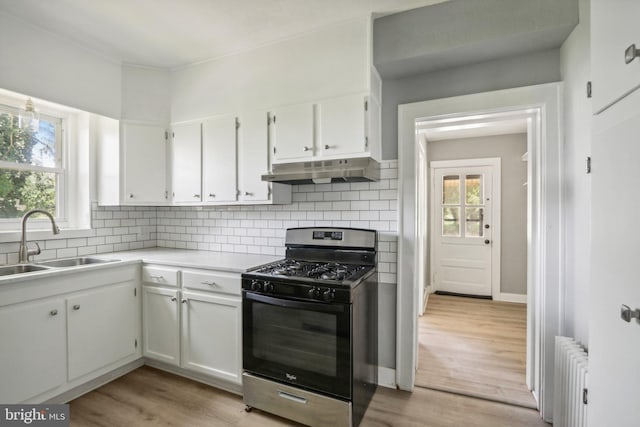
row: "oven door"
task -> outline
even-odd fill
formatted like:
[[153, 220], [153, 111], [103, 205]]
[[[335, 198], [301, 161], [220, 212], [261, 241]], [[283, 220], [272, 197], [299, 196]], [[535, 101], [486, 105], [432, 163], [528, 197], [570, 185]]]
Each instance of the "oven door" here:
[[303, 388], [333, 395], [345, 399], [351, 399], [351, 304], [331, 304], [299, 301], [262, 295], [243, 291], [243, 366], [246, 371]]

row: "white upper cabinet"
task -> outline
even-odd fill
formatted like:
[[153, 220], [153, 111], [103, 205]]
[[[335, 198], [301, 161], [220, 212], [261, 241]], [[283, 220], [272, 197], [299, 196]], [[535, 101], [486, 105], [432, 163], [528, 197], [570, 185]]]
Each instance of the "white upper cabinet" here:
[[637, 22], [637, 18], [640, 14], [640, 2], [633, 0], [591, 0], [591, 62], [593, 85], [593, 111], [597, 114], [631, 92], [640, 87], [640, 57], [634, 57], [635, 53], [633, 46], [640, 51], [640, 27]]
[[269, 201], [269, 184], [261, 180], [261, 175], [267, 172], [269, 167], [269, 144], [268, 113], [263, 111], [244, 112], [240, 117], [238, 155], [238, 196], [240, 201]]
[[202, 164], [203, 202], [231, 202], [237, 200], [237, 178], [236, 173], [237, 151], [237, 120], [235, 116], [228, 115], [205, 120], [202, 125], [202, 153], [203, 159]]
[[163, 205], [167, 203], [167, 159], [166, 130], [164, 125], [116, 120], [94, 116], [91, 120], [92, 139], [95, 143], [95, 152], [97, 167], [97, 177], [98, 203], [103, 206], [116, 205]]
[[121, 127], [122, 155], [123, 174], [121, 178], [124, 198], [122, 204], [146, 204], [157, 203], [164, 204], [167, 198], [166, 151], [166, 129], [162, 126], [122, 122]]
[[274, 162], [278, 163], [294, 161], [299, 161], [312, 158], [314, 155], [314, 114], [315, 108], [314, 104], [307, 103], [282, 107], [274, 109], [271, 120], [275, 151], [274, 156]]
[[319, 106], [320, 128], [319, 135], [319, 152], [323, 157], [366, 152], [368, 148], [366, 125], [366, 97], [358, 95], [353, 95], [322, 101]]
[[174, 125], [172, 130], [173, 134], [173, 141], [171, 145], [172, 161], [172, 181], [173, 203], [202, 203], [202, 157], [201, 134], [201, 122], [191, 122]]
[[315, 104], [301, 104], [274, 109], [274, 116], [271, 124], [272, 128], [274, 163], [289, 163], [310, 160], [326, 160], [342, 158], [369, 157], [379, 160], [379, 123], [380, 109], [376, 99], [368, 94], [357, 94], [322, 100]]

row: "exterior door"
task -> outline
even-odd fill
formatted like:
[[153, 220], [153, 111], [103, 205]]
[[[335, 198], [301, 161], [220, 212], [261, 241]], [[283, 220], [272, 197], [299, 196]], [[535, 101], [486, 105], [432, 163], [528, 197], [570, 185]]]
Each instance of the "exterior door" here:
[[434, 187], [432, 202], [433, 219], [432, 226], [432, 281], [436, 291], [440, 291], [481, 296], [492, 296], [492, 233], [494, 224], [492, 222], [492, 166], [456, 167], [437, 167], [438, 162], [432, 162], [432, 183]]

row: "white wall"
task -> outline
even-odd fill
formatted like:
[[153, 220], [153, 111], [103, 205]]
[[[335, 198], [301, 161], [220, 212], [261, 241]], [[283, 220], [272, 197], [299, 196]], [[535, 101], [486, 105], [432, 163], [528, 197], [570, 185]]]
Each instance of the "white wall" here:
[[369, 50], [370, 20], [366, 18], [353, 20], [249, 51], [236, 54], [173, 70], [171, 74], [171, 121], [176, 122], [220, 114], [267, 108], [316, 100], [350, 93], [365, 92], [369, 86]]
[[520, 157], [527, 151], [527, 134], [514, 134], [428, 142], [428, 161], [469, 159], [478, 158], [497, 157], [501, 158], [501, 245], [500, 292], [505, 293], [527, 295], [527, 191], [523, 184], [527, 179], [527, 167]]
[[94, 52], [10, 16], [4, 13], [0, 13], [0, 84], [0, 88], [6, 89], [113, 118], [119, 118], [121, 111], [121, 64]]
[[148, 122], [167, 126], [170, 122], [170, 75], [169, 70], [135, 65], [122, 65], [122, 119], [127, 120]]
[[565, 83], [564, 102], [565, 125], [563, 190], [564, 194], [565, 260], [564, 301], [565, 313], [563, 333], [575, 337], [584, 344], [588, 345], [588, 310], [590, 267], [591, 178], [586, 173], [586, 159], [591, 150], [591, 100], [586, 97], [586, 86], [590, 78], [590, 16], [588, 0], [580, 0], [580, 22], [561, 48], [561, 71], [562, 79]]

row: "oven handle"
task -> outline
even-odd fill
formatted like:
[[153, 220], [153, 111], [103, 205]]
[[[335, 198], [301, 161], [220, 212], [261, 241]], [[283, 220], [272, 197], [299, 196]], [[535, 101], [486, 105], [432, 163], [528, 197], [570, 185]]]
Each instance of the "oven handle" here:
[[345, 304], [332, 304], [305, 302], [296, 301], [280, 298], [276, 298], [248, 292], [245, 292], [245, 298], [249, 300], [260, 302], [267, 304], [288, 308], [294, 308], [320, 312], [345, 312]]

